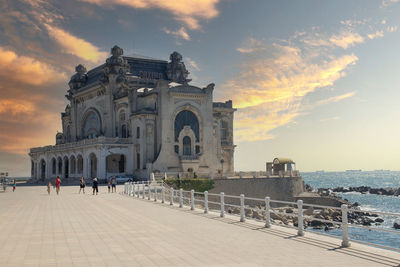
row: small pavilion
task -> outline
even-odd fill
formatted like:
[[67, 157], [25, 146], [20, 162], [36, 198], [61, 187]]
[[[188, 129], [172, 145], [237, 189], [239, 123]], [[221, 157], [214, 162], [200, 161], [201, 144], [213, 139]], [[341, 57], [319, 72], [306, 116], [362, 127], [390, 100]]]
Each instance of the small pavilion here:
[[282, 177], [283, 176], [293, 176], [291, 175], [286, 175], [284, 174], [293, 173], [296, 169], [296, 164], [292, 159], [288, 158], [273, 158], [275, 159], [271, 162], [267, 162], [266, 165], [266, 170], [267, 176], [278, 176]]

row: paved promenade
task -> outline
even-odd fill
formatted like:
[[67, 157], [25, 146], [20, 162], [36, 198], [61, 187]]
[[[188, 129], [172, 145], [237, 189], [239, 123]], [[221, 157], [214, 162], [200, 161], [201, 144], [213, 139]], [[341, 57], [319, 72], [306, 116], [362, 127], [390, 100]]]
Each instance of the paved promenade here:
[[[78, 195], [78, 187], [62, 187], [61, 194], [57, 196], [54, 191], [48, 196], [45, 187], [21, 187], [14, 192], [0, 193], [0, 266], [291, 266], [398, 266], [400, 262], [400, 253], [373, 248], [353, 243], [351, 248], [339, 248], [340, 240], [309, 233], [304, 237], [297, 237], [295, 230], [274, 226], [270, 229], [263, 228], [262, 224], [253, 222], [239, 223], [237, 217], [220, 218], [217, 214], [203, 214], [200, 210], [191, 211], [186, 207], [182, 209], [163, 204], [116, 194], [108, 194], [105, 187], [100, 187], [100, 194], [96, 196], [87, 193]], [[122, 185], [118, 190], [123, 191]]]

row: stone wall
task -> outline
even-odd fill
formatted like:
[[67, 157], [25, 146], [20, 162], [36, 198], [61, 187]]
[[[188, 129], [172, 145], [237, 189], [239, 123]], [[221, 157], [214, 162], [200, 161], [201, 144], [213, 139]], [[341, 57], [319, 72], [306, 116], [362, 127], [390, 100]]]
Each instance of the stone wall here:
[[263, 198], [267, 196], [274, 200], [294, 201], [296, 196], [304, 191], [304, 184], [301, 177], [293, 177], [291, 178], [252, 178], [234, 179], [215, 179], [214, 188], [209, 192], [214, 193], [218, 193], [223, 192], [227, 195], [233, 195], [238, 196], [243, 193], [246, 197]]

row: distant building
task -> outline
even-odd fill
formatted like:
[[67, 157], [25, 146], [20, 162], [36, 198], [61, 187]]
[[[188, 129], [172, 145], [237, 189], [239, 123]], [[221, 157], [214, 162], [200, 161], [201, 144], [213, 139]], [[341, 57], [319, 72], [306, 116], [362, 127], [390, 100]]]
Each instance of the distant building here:
[[77, 65], [75, 74], [71, 77], [67, 98], [70, 102], [61, 115], [63, 132], [56, 134], [56, 145], [34, 148], [30, 150], [32, 178], [41, 180], [53, 178], [60, 174], [64, 179], [83, 176], [104, 178], [117, 174], [125, 174], [145, 178], [152, 172], [195, 172], [206, 175], [230, 175], [234, 169], [233, 116], [235, 111], [232, 107], [232, 101], [223, 102], [213, 102], [214, 83], [202, 88], [189, 85], [188, 72], [179, 53], [175, 52], [171, 54], [169, 62], [140, 56], [124, 56], [121, 48], [114, 46], [111, 50], [111, 55], [105, 63], [87, 72], [85, 66]]

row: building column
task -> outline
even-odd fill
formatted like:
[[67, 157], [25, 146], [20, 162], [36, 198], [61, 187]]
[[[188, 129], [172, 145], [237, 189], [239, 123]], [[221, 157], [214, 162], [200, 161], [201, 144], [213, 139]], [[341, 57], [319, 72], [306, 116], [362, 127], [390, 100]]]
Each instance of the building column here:
[[101, 149], [99, 153], [96, 155], [98, 159], [97, 172], [97, 176], [100, 178], [106, 178], [107, 180], [106, 173], [106, 162], [107, 152], [104, 148], [102, 149]]

